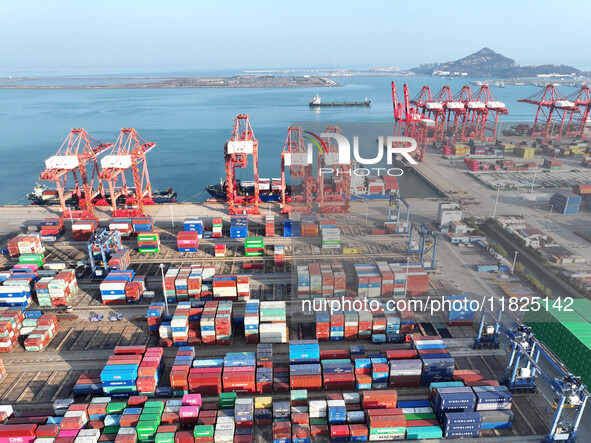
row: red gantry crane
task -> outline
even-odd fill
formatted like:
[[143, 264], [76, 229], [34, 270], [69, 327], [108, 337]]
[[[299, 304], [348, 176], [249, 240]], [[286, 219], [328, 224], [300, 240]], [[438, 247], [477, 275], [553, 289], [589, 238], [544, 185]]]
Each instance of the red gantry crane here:
[[[324, 137], [323, 140], [326, 150], [318, 150], [318, 175], [317, 179], [318, 187], [318, 191], [316, 201], [319, 205], [319, 213], [345, 213], [349, 211], [351, 196], [351, 163], [344, 164], [339, 162], [339, 150], [336, 140], [332, 137]], [[327, 126], [325, 132], [329, 134], [339, 134], [342, 130], [337, 126]], [[326, 173], [328, 169], [332, 169], [332, 173]]]
[[[156, 145], [156, 143], [144, 141], [133, 128], [123, 128], [110, 153], [101, 159], [101, 169], [99, 177], [107, 182], [109, 189], [112, 210], [115, 217], [132, 217], [144, 215], [144, 205], [154, 204], [152, 197], [151, 186], [148, 171], [146, 156]], [[134, 186], [133, 193], [131, 193], [126, 181], [125, 172], [131, 168]], [[137, 206], [137, 209], [117, 209], [117, 201], [120, 197], [125, 199], [125, 206]]]
[[476, 138], [477, 138], [483, 141], [494, 141], [496, 137], [499, 115], [506, 115], [509, 113], [504, 103], [501, 102], [496, 98], [487, 85], [481, 86], [476, 95], [475, 102], [484, 104], [485, 108], [478, 113], [478, 122], [476, 130]]
[[402, 103], [398, 101], [397, 94], [397, 90], [394, 82], [392, 82], [392, 91], [395, 125], [394, 135], [414, 138], [417, 143], [417, 160], [423, 162], [425, 152], [427, 131], [434, 126], [434, 121], [428, 118], [415, 108], [410, 106], [410, 103], [407, 85], [405, 83], [403, 88], [404, 94], [404, 100]]
[[[293, 212], [311, 212], [314, 191], [316, 183], [313, 176], [312, 151], [308, 152], [301, 127], [289, 127], [288, 132], [281, 156], [281, 213], [286, 214]], [[286, 167], [290, 176], [290, 185], [287, 186]]]
[[478, 138], [478, 128], [487, 111], [484, 103], [479, 101], [474, 98], [472, 91], [469, 85], [465, 85], [454, 97], [455, 102], [460, 103], [464, 106], [465, 111], [461, 120], [456, 137], [463, 141]]
[[465, 105], [461, 102], [455, 100], [450, 87], [446, 85], [442, 87], [439, 93], [435, 96], [434, 100], [442, 104], [443, 108], [445, 111], [445, 116], [444, 135], [452, 134], [453, 135], [457, 133], [461, 124], [465, 117], [466, 111]]
[[[226, 184], [227, 198], [230, 215], [251, 214], [260, 214], [259, 205], [259, 182], [258, 159], [258, 141], [255, 137], [249, 121], [248, 115], [242, 114], [235, 117], [234, 122], [234, 126], [232, 138], [227, 141], [224, 149], [225, 155]], [[236, 170], [248, 167], [248, 155], [252, 155], [253, 173], [253, 178], [254, 182], [252, 195], [241, 191], [236, 175]]]
[[[109, 143], [101, 143], [93, 138], [82, 128], [72, 129], [55, 155], [45, 161], [46, 169], [40, 175], [40, 180], [54, 181], [58, 194], [62, 216], [80, 219], [95, 219], [93, 200], [95, 192], [94, 185], [95, 174], [99, 182], [98, 188], [101, 188], [100, 179], [98, 179], [99, 169], [97, 156], [113, 146]], [[73, 210], [66, 207], [66, 200], [72, 197], [76, 197], [79, 205], [79, 210]], [[75, 183], [75, 188], [66, 190], [66, 181], [71, 174]], [[87, 173], [87, 167], [91, 163], [92, 173], [89, 180]]]
[[579, 107], [572, 101], [563, 96], [555, 87], [553, 84], [549, 84], [536, 93], [527, 98], [518, 100], [520, 102], [533, 104], [538, 107], [531, 135], [535, 137], [542, 137], [550, 139], [560, 139], [567, 129], [565, 125], [573, 118], [573, 113], [577, 114], [580, 113]]
[[429, 86], [422, 86], [420, 93], [409, 102], [415, 105], [418, 111], [435, 122], [433, 126], [427, 133], [426, 138], [426, 142], [433, 142], [442, 139], [445, 130], [446, 120], [446, 110], [444, 104], [440, 99], [440, 96], [432, 97], [431, 91]]
[[591, 91], [588, 85], [584, 85], [578, 90], [567, 96], [567, 100], [572, 101], [579, 109], [579, 111], [571, 113], [567, 127], [567, 135], [578, 136], [586, 139], [591, 138], [591, 123], [589, 120], [591, 104]]

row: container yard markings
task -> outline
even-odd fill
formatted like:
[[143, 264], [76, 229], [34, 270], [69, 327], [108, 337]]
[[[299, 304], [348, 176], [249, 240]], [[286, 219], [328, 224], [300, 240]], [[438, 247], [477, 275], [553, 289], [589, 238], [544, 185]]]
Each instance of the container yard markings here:
[[[71, 383], [70, 390], [71, 391], [73, 385], [79, 376], [83, 371], [77, 371], [69, 370], [65, 375], [59, 385], [57, 390], [53, 395], [50, 401], [53, 402], [57, 399], [61, 392]], [[70, 396], [68, 393], [68, 397]]]
[[[30, 393], [34, 395], [33, 388], [34, 385], [37, 380], [42, 372], [36, 372], [32, 379], [27, 383], [25, 387], [21, 393], [17, 398], [14, 403], [19, 403], [25, 396], [25, 395]], [[42, 384], [41, 387], [43, 386]]]
[[2, 401], [12, 403], [14, 402], [8, 399], [13, 392], [19, 385], [23, 379], [26, 379], [31, 376], [31, 372], [20, 372], [18, 376], [16, 378], [10, 385], [7, 390], [4, 391], [1, 397]]
[[35, 400], [41, 400], [46, 392], [50, 387], [54, 386], [54, 380], [57, 376], [59, 372], [54, 370], [54, 372], [53, 370], [47, 379], [46, 379], [44, 384], [40, 390], [35, 396]]
[[75, 328], [76, 327], [73, 327], [69, 329], [69, 330], [65, 335], [63, 338], [55, 348], [56, 351], [59, 351], [68, 339], [73, 332]]
[[[522, 411], [520, 406], [517, 404], [518, 402], [517, 400], [521, 401], [522, 398], [525, 401], [524, 397], [515, 397], [514, 395], [513, 399], [512, 406], [522, 419], [523, 421], [529, 429], [529, 434], [527, 431], [522, 433], [522, 431], [514, 427], [514, 431], [518, 435], [522, 435], [526, 434], [535, 435], [536, 431], [528, 419]], [[531, 403], [527, 405], [529, 411], [538, 409], [537, 408], [533, 409], [529, 409], [534, 407]], [[515, 426], [515, 419], [514, 424]]]

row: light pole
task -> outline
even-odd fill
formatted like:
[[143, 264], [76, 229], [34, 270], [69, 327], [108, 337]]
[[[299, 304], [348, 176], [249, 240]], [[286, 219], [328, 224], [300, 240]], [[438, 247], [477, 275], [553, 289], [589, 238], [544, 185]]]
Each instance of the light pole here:
[[511, 270], [511, 274], [515, 273], [514, 272], [514, 269], [516, 264], [516, 260], [518, 253], [518, 251], [515, 251], [514, 256], [513, 262]]
[[169, 312], [167, 300], [165, 287], [164, 270], [164, 264], [161, 263], [159, 266], [161, 271], [162, 283], [162, 288], [165, 305], [166, 312], [166, 316], [169, 317]]
[[550, 210], [549, 219], [551, 219], [553, 210], [553, 204], [548, 205], [550, 206]]
[[170, 211], [171, 219], [171, 223], [172, 227], [174, 227], [174, 223], [173, 210], [172, 205], [170, 205]]
[[72, 208], [70, 205], [68, 208], [69, 216], [71, 223], [72, 224], [73, 224], [72, 209]]
[[493, 215], [493, 219], [497, 218], [496, 217], [497, 206], [498, 202], [500, 187], [500, 185], [497, 185], [497, 190], [494, 209]]

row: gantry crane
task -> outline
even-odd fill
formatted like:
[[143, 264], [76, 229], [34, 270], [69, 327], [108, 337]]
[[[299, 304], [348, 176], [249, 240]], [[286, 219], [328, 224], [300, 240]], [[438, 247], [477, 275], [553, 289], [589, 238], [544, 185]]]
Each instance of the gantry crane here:
[[[511, 344], [511, 353], [506, 367], [504, 383], [513, 392], [537, 392], [535, 381], [537, 377], [545, 381], [558, 398], [552, 404], [555, 411], [549, 431], [544, 441], [545, 443], [566, 442], [576, 442], [577, 432], [590, 394], [582, 383], [581, 378], [569, 372], [559, 359], [542, 343], [535, 336], [531, 329], [519, 321], [510, 310], [502, 311], [502, 305], [497, 317], [483, 305], [482, 315], [489, 315], [494, 323], [494, 329], [503, 333], [509, 340]], [[558, 373], [558, 377], [551, 374], [539, 363], [542, 358], [552, 371]], [[510, 321], [511, 326], [507, 327], [501, 322], [501, 312]], [[563, 415], [568, 408], [573, 412], [568, 416]]]
[[[227, 200], [229, 208], [229, 214], [233, 215], [248, 214], [260, 214], [259, 205], [259, 183], [258, 160], [258, 140], [256, 139], [250, 124], [248, 115], [244, 114], [239, 114], [234, 120], [234, 127], [231, 139], [227, 141], [224, 149], [225, 155], [226, 185]], [[248, 167], [248, 155], [252, 155], [254, 189], [252, 195], [248, 195], [240, 190], [239, 181], [236, 177], [236, 170]]]
[[562, 135], [566, 132], [568, 122], [573, 119], [573, 114], [579, 114], [581, 109], [572, 101], [568, 99], [557, 90], [553, 84], [549, 84], [536, 93], [524, 99], [519, 99], [518, 102], [534, 104], [538, 107], [534, 123], [532, 129], [531, 136], [538, 137], [543, 137], [549, 139], [560, 139]]
[[481, 121], [485, 116], [487, 111], [484, 103], [475, 99], [469, 85], [465, 85], [454, 97], [455, 102], [463, 104], [465, 111], [459, 125], [459, 130], [456, 136], [462, 141], [478, 138], [478, 128]]
[[496, 138], [498, 122], [499, 116], [509, 114], [508, 110], [505, 105], [496, 98], [487, 85], [482, 85], [478, 91], [475, 98], [475, 102], [479, 103], [483, 103], [485, 107], [483, 111], [479, 112], [478, 116], [480, 117], [476, 130], [476, 138], [477, 138], [483, 141], [494, 141]]
[[[345, 213], [349, 211], [351, 196], [351, 163], [339, 163], [339, 157], [338, 146], [335, 139], [329, 135], [323, 138], [325, 150], [318, 150], [318, 165], [317, 169], [318, 173], [317, 179], [318, 189], [316, 201], [319, 204], [319, 213]], [[325, 130], [325, 134], [339, 134], [342, 130], [337, 126], [327, 126]], [[332, 173], [328, 174], [322, 172], [328, 169], [332, 169]]]
[[445, 111], [446, 117], [445, 129], [444, 134], [453, 136], [458, 133], [466, 114], [466, 109], [463, 103], [455, 100], [452, 92], [450, 86], [447, 85], [442, 87], [439, 93], [435, 96], [434, 100], [442, 104]]
[[[420, 254], [420, 262], [425, 270], [436, 270], [437, 242], [437, 233], [428, 229], [424, 224], [419, 225], [412, 223], [409, 228], [409, 240], [407, 252], [408, 255], [415, 254]], [[417, 243], [413, 243], [413, 230], [419, 235], [419, 239]], [[431, 261], [425, 259], [427, 255], [431, 255]]]
[[567, 127], [567, 135], [575, 136], [579, 136], [586, 139], [591, 138], [591, 123], [589, 119], [591, 107], [591, 91], [589, 85], [584, 85], [578, 90], [567, 96], [567, 100], [572, 101], [579, 109], [579, 111], [571, 113]]
[[408, 137], [415, 139], [417, 143], [417, 161], [423, 161], [425, 153], [427, 133], [429, 129], [434, 127], [434, 121], [424, 115], [414, 107], [410, 106], [409, 94], [407, 85], [405, 83], [403, 88], [404, 98], [403, 103], [398, 100], [395, 82], [393, 80], [392, 85], [392, 94], [394, 111], [395, 125], [394, 135]]
[[[98, 156], [113, 145], [109, 143], [101, 143], [93, 138], [82, 128], [70, 129], [69, 134], [55, 155], [45, 161], [46, 169], [40, 175], [40, 180], [54, 181], [58, 194], [62, 217], [88, 219], [95, 218], [93, 200], [95, 192], [94, 185], [95, 175], [99, 181], [97, 189], [101, 188], [99, 175]], [[71, 197], [77, 197], [79, 210], [73, 210], [66, 207], [66, 200]], [[66, 185], [69, 174], [73, 177], [75, 184], [74, 188], [67, 190]], [[87, 167], [90, 163], [92, 168], [92, 173], [89, 180], [87, 172]]]
[[445, 131], [446, 119], [446, 111], [444, 105], [440, 100], [439, 97], [433, 97], [429, 86], [422, 86], [420, 93], [409, 102], [415, 105], [420, 113], [434, 121], [433, 127], [428, 130], [425, 138], [427, 142], [433, 142], [442, 139]]
[[[110, 153], [101, 159], [101, 169], [99, 177], [107, 182], [109, 189], [112, 210], [115, 217], [122, 216], [133, 216], [144, 215], [144, 204], [154, 204], [152, 197], [146, 158], [146, 154], [157, 145], [153, 142], [146, 142], [138, 136], [137, 130], [131, 128], [123, 128]], [[132, 194], [128, 190], [125, 174], [128, 169], [132, 170], [134, 189]], [[137, 209], [117, 209], [117, 200], [121, 197], [125, 198], [125, 206], [137, 206]]]
[[[312, 149], [307, 149], [303, 134], [305, 132], [299, 127], [292, 126], [288, 128], [288, 132], [281, 156], [281, 213], [286, 214], [293, 212], [311, 212], [314, 191], [316, 183], [313, 173], [313, 164]], [[290, 185], [287, 184], [286, 169], [287, 167], [290, 177]]]

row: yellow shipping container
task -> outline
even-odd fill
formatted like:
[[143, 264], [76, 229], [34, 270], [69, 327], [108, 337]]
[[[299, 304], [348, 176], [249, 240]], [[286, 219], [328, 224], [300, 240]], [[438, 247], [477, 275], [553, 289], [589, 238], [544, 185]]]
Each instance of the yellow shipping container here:
[[513, 151], [515, 148], [516, 147], [512, 144], [505, 144], [503, 147], [504, 151]]
[[272, 397], [255, 397], [254, 401], [254, 405], [255, 409], [262, 409], [271, 408], [272, 406]]
[[524, 147], [517, 147], [515, 151], [516, 155], [521, 158], [526, 159], [530, 159], [534, 158], [535, 149], [534, 148]]

